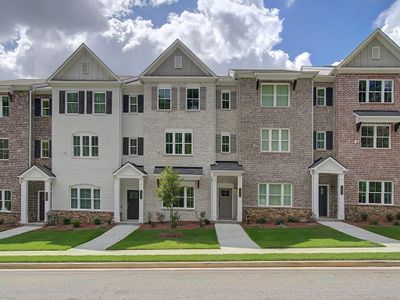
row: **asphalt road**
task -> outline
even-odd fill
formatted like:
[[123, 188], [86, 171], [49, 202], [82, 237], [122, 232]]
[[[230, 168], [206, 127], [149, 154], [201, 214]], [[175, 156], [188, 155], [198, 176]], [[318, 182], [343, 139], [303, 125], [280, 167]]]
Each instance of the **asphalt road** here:
[[0, 299], [175, 299], [308, 299], [400, 299], [400, 269], [244, 269], [215, 269], [207, 270], [181, 269], [177, 270], [48, 270], [31, 271], [27, 270], [0, 271]]

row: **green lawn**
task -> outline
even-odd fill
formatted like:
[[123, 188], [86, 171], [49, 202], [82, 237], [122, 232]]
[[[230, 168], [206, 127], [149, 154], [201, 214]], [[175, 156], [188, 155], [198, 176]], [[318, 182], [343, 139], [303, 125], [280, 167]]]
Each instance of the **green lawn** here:
[[262, 248], [309, 248], [352, 247], [372, 247], [381, 246], [381, 245], [358, 239], [324, 226], [309, 226], [311, 227], [275, 228], [247, 228], [245, 229], [251, 239], [255, 242]]
[[398, 240], [400, 240], [400, 226], [363, 226], [362, 228], [375, 233], [391, 238]]
[[159, 230], [155, 229], [149, 230], [136, 230], [124, 239], [110, 247], [109, 250], [129, 250], [150, 249], [154, 250], [157, 249], [216, 249], [220, 248], [214, 227], [211, 229], [200, 228], [196, 229], [176, 229], [173, 231], [183, 233], [183, 236], [172, 238], [163, 238], [159, 235], [168, 231], [164, 230]]
[[44, 229], [39, 229], [0, 240], [0, 251], [28, 251], [51, 250], [66, 250], [86, 242], [100, 235], [106, 231], [105, 229], [84, 229], [65, 231], [54, 229], [42, 228]]

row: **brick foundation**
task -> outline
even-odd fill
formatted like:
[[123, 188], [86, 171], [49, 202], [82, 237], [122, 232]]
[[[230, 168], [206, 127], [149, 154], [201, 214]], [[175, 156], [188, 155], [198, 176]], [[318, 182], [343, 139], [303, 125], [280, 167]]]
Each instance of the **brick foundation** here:
[[267, 219], [267, 222], [274, 221], [278, 219], [282, 219], [286, 220], [290, 216], [295, 216], [299, 220], [304, 220], [308, 221], [311, 217], [312, 213], [311, 209], [301, 208], [280, 208], [258, 207], [243, 207], [243, 222], [246, 222], [246, 218], [251, 224], [255, 222], [257, 218], [263, 217]]
[[400, 206], [388, 206], [368, 205], [345, 205], [345, 215], [347, 220], [354, 221], [361, 221], [361, 214], [364, 213], [368, 215], [368, 219], [386, 219], [387, 214], [392, 214], [393, 218], [398, 213], [400, 213]]
[[4, 224], [15, 224], [19, 223], [20, 219], [20, 214], [18, 213], [10, 213], [0, 212], [0, 220], [4, 221]]
[[62, 224], [65, 217], [71, 218], [71, 222], [74, 219], [79, 219], [81, 223], [93, 223], [94, 219], [94, 218], [99, 217], [102, 219], [102, 222], [106, 222], [110, 219], [113, 219], [113, 212], [108, 212], [100, 211], [102, 212], [84, 211], [68, 211], [54, 210], [49, 213], [49, 217], [53, 218], [56, 224]]

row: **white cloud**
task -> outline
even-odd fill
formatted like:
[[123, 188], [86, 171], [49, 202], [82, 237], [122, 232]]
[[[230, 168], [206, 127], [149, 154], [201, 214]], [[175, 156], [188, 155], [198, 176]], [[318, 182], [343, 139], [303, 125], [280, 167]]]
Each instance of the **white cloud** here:
[[[11, 30], [0, 32], [0, 78], [19, 77], [48, 77], [81, 42], [85, 42], [118, 74], [138, 74], [152, 62], [170, 43], [179, 38], [186, 44], [218, 74], [226, 74], [228, 68], [281, 68], [298, 69], [303, 65], [311, 65], [309, 52], [302, 52], [292, 60], [287, 53], [279, 49], [283, 27], [283, 23], [278, 10], [265, 7], [262, 0], [198, 0], [196, 10], [185, 10], [179, 14], [171, 13], [165, 23], [157, 28], [151, 20], [133, 16], [135, 7], [145, 5], [157, 6], [170, 4], [178, 0], [71, 0], [67, 3], [58, 2], [56, 10], [65, 12], [48, 20], [41, 16], [49, 14], [52, 10], [47, 8], [49, 0], [39, 0], [42, 4], [40, 11], [36, 12], [33, 7], [25, 7], [28, 14], [36, 13], [36, 17], [24, 18], [22, 11], [16, 20], [13, 15], [2, 20], [10, 25]], [[85, 16], [86, 10], [80, 11], [86, 7], [93, 7], [90, 18]], [[17, 9], [16, 1], [28, 5], [21, 0], [7, 0]], [[19, 28], [17, 33], [14, 28]]]
[[287, 8], [291, 8], [296, 1], [297, 0], [286, 0], [286, 6]]
[[378, 17], [375, 22], [376, 27], [381, 27], [383, 31], [391, 37], [395, 42], [399, 44], [400, 42], [400, 0], [397, 0], [387, 9], [382, 12]]

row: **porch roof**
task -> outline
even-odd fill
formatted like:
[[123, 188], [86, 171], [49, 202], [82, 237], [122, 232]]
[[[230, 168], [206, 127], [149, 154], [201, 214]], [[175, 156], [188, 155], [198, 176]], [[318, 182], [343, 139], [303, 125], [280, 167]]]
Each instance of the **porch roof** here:
[[319, 173], [336, 174], [341, 174], [347, 171], [348, 171], [348, 169], [334, 158], [331, 156], [327, 156], [329, 157], [323, 158], [321, 157], [313, 162], [314, 163], [310, 165], [308, 169], [311, 171], [315, 171]]
[[[173, 171], [174, 171], [180, 175], [193, 175], [202, 176], [203, 174], [203, 168], [201, 167], [193, 167], [185, 166], [183, 167], [172, 167]], [[154, 170], [154, 174], [161, 174], [161, 173], [165, 168], [165, 166], [155, 166]]]
[[[148, 174], [144, 171], [144, 166], [137, 165], [131, 162], [127, 162], [124, 164], [119, 168], [115, 171], [113, 173], [114, 176], [123, 175], [125, 169], [126, 171], [128, 168], [134, 171], [134, 173], [138, 173], [143, 176]], [[124, 174], [127, 175], [137, 175], [135, 174], [131, 174], [129, 171], [128, 174]]]
[[56, 178], [56, 177], [48, 167], [44, 166], [36, 165], [34, 165], [29, 168], [25, 170], [22, 174], [18, 176], [19, 178], [29, 180], [42, 180]]
[[242, 165], [240, 165], [238, 161], [216, 161], [215, 163], [210, 165], [212, 171], [243, 171], [244, 169]]
[[353, 113], [356, 118], [356, 124], [367, 123], [400, 123], [400, 111], [396, 110], [354, 110]]

